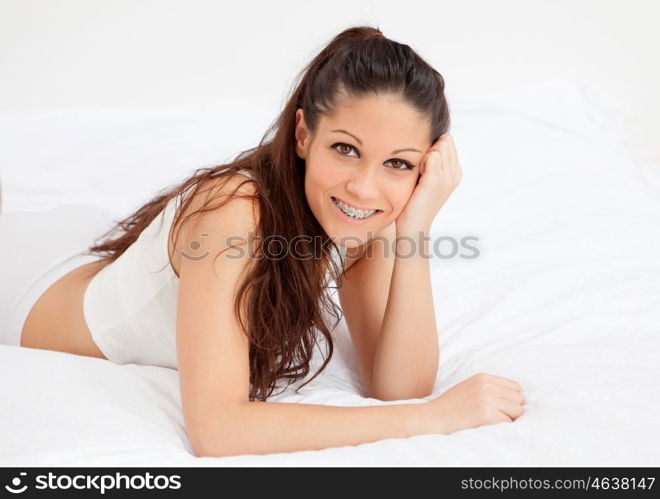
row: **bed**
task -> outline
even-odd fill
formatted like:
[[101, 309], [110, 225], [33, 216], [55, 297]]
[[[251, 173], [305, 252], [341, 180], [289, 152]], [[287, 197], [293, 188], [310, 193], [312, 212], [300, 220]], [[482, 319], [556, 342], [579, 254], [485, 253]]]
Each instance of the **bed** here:
[[[639, 160], [624, 140], [625, 108], [582, 81], [552, 80], [523, 85], [482, 98], [450, 98], [452, 129], [464, 175], [462, 183], [434, 221], [432, 237], [474, 237], [478, 255], [461, 247], [454, 258], [435, 257], [430, 261], [441, 355], [433, 399], [457, 383], [481, 371], [518, 380], [526, 397], [525, 412], [517, 421], [465, 430], [448, 435], [420, 435], [341, 447], [276, 454], [197, 458], [192, 452], [183, 422], [177, 371], [161, 367], [125, 365], [65, 353], [0, 345], [0, 466], [660, 466], [660, 165]], [[251, 109], [248, 103], [229, 102], [206, 108], [65, 110], [0, 114], [0, 131], [5, 140], [0, 156], [4, 211], [43, 210], [66, 202], [101, 206], [123, 217], [162, 188], [189, 175], [196, 168], [225, 160], [255, 144], [277, 109]], [[351, 406], [425, 402], [421, 399], [386, 402], [361, 396], [360, 378], [344, 320], [334, 329], [335, 353], [325, 372], [295, 394], [294, 385], [271, 401]], [[241, 108], [251, 123], [225, 122]], [[312, 364], [312, 374], [321, 363], [323, 352], [319, 348]], [[441, 255], [451, 254], [451, 246], [439, 245]]]

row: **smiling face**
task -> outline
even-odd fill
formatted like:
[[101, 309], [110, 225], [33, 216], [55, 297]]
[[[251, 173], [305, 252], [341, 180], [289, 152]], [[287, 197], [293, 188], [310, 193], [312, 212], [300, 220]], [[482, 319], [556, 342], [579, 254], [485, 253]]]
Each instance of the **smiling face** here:
[[298, 109], [296, 115], [296, 152], [305, 162], [305, 195], [313, 213], [325, 231], [336, 243], [349, 248], [361, 245], [381, 230], [391, 224], [402, 211], [415, 188], [419, 173], [419, 164], [424, 154], [431, 145], [429, 121], [418, 114], [415, 109], [394, 95], [388, 94], [357, 99], [345, 97], [331, 114], [321, 115], [315, 135], [311, 135], [306, 126], [302, 109]]

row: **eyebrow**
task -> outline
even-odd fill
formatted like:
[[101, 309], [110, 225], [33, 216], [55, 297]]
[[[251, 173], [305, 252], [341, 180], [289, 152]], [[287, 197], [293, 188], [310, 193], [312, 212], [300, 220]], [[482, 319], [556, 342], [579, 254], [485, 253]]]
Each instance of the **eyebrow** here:
[[[331, 132], [338, 132], [347, 134], [353, 138], [362, 146], [363, 144], [361, 140], [359, 138], [347, 131], [342, 129], [334, 129], [336, 130], [331, 130]], [[423, 152], [413, 148], [404, 148], [402, 149], [398, 149], [392, 152], [391, 154], [396, 154], [402, 152], [409, 151], [421, 153]]]

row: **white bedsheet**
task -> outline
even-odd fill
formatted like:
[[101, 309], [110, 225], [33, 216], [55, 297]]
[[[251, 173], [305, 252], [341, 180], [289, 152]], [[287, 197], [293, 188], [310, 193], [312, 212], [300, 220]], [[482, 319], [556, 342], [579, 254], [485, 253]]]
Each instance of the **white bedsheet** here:
[[[660, 165], [638, 163], [623, 145], [618, 127], [624, 113], [593, 89], [577, 83], [561, 81], [528, 86], [492, 98], [450, 101], [454, 136], [464, 174], [462, 183], [434, 222], [432, 236], [478, 237], [479, 258], [432, 259], [432, 275], [441, 352], [440, 367], [433, 397], [480, 371], [517, 379], [527, 399], [524, 413], [516, 422], [485, 426], [448, 435], [424, 435], [321, 450], [221, 458], [195, 458], [188, 445], [181, 411], [177, 372], [166, 368], [126, 365], [68, 354], [0, 345], [0, 465], [7, 466], [219, 466], [374, 466], [659, 466], [660, 458]], [[70, 111], [0, 115], [0, 131], [5, 139], [0, 158], [4, 210], [45, 209], [62, 202], [89, 202], [123, 214], [169, 183], [182, 178], [204, 163], [223, 160], [258, 141], [254, 123], [227, 127], [226, 121], [238, 104], [233, 104], [221, 114], [210, 109], [181, 111]], [[344, 320], [336, 330], [336, 353], [324, 374], [294, 395], [293, 388], [271, 400], [349, 406], [423, 402], [419, 400], [390, 402], [361, 398], [355, 358]], [[317, 354], [312, 373], [321, 361]]]

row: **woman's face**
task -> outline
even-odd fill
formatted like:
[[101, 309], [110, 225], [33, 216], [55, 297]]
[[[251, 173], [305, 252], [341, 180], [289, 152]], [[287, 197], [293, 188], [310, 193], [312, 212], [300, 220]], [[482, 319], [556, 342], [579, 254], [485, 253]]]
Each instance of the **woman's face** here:
[[306, 126], [302, 109], [296, 111], [296, 149], [298, 156], [305, 160], [305, 194], [313, 213], [327, 234], [339, 245], [350, 248], [362, 245], [394, 221], [404, 208], [414, 189], [419, 175], [419, 163], [430, 145], [430, 124], [409, 105], [391, 94], [358, 99], [344, 98], [331, 114], [321, 116], [316, 133], [312, 137]]

